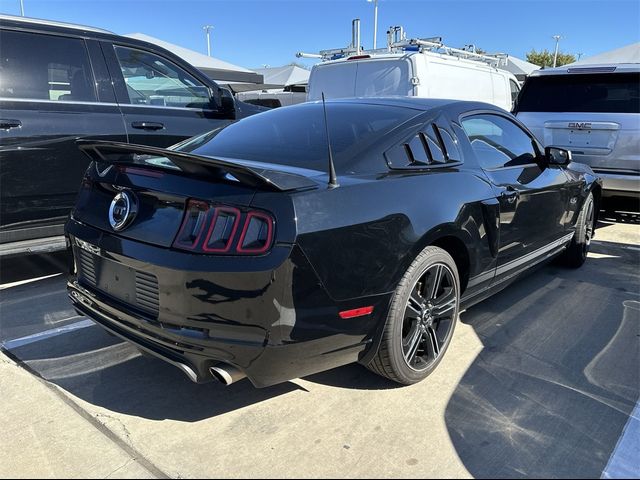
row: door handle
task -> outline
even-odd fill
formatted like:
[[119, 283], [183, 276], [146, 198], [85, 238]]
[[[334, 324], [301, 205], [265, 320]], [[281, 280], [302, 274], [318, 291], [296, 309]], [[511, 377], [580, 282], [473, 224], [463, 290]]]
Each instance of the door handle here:
[[505, 190], [500, 193], [501, 197], [506, 200], [510, 204], [515, 202], [519, 197], [520, 196], [520, 192], [513, 187], [511, 186], [507, 186]]
[[164, 129], [164, 123], [154, 122], [138, 121], [140, 122], [133, 122], [131, 123], [132, 127], [136, 129], [151, 130], [159, 130]]
[[22, 126], [22, 124], [20, 120], [14, 119], [0, 119], [0, 129], [4, 130], [8, 130], [14, 128], [18, 128]]

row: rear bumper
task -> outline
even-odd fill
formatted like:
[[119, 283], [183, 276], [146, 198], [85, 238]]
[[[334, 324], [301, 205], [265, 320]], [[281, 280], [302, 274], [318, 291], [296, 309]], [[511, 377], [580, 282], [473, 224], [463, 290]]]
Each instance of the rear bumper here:
[[[159, 323], [132, 312], [97, 293], [83, 287], [75, 279], [68, 281], [68, 295], [77, 312], [88, 317], [106, 330], [146, 352], [180, 369], [194, 383], [205, 383], [215, 380], [209, 369], [218, 363], [226, 363], [243, 371], [255, 387], [262, 388], [359, 361], [373, 344], [377, 319], [369, 318], [366, 331], [357, 332], [325, 332], [322, 325], [318, 325], [317, 336], [298, 341], [275, 344], [226, 339], [210, 339], [205, 346], [202, 341], [197, 342], [185, 332], [165, 327]], [[387, 302], [387, 298], [378, 298], [378, 311], [382, 312]]]
[[[189, 270], [191, 260], [182, 253], [101, 234], [91, 227], [71, 223], [68, 227], [76, 264], [68, 285], [69, 297], [79, 313], [87, 316], [106, 329], [141, 349], [178, 367], [193, 381], [200, 383], [213, 380], [210, 368], [221, 361], [240, 369], [256, 387], [264, 387], [358, 361], [365, 355], [386, 316], [390, 295], [386, 294], [337, 302], [330, 298], [299, 247], [287, 247], [287, 255], [278, 256], [270, 266], [265, 258], [254, 264], [246, 257], [232, 263], [218, 263], [216, 257], [204, 256], [198, 260], [196, 270]], [[120, 291], [118, 298], [97, 287], [83, 276], [81, 249], [75, 239], [82, 239], [95, 247], [93, 255], [157, 277], [158, 303], [156, 310], [140, 308], [132, 287], [130, 299]], [[374, 305], [373, 315], [344, 320], [339, 317], [338, 311]], [[99, 259], [92, 277], [101, 276]]]
[[179, 368], [195, 383], [205, 383], [214, 379], [209, 372], [210, 365], [207, 359], [177, 346], [175, 339], [165, 336], [158, 336], [149, 320], [142, 319], [112, 308], [106, 303], [98, 299], [95, 293], [88, 290], [79, 285], [77, 281], [69, 281], [68, 286], [68, 294], [77, 312], [90, 318], [99, 325], [111, 333], [133, 344], [138, 348]]

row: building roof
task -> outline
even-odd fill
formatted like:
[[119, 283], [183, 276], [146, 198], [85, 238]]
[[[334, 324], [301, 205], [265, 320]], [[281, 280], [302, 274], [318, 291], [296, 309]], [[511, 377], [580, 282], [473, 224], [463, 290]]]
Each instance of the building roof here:
[[569, 64], [570, 66], [585, 65], [607, 64], [624, 63], [640, 63], [640, 42], [632, 44], [608, 51], [599, 54], [584, 58], [576, 62]]
[[171, 52], [197, 68], [214, 80], [220, 81], [235, 82], [264, 83], [262, 76], [251, 70], [200, 53], [156, 38], [142, 33], [132, 33], [124, 36], [155, 44]]
[[30, 24], [44, 25], [60, 27], [81, 30], [91, 32], [113, 34], [113, 32], [104, 29], [72, 23], [35, 18], [2, 14], [0, 16], [0, 20], [19, 22]]

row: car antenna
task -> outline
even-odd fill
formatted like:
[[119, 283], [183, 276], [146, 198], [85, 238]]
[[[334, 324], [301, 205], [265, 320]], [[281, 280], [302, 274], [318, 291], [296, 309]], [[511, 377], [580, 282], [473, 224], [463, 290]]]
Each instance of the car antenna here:
[[334, 188], [339, 186], [336, 175], [332, 153], [329, 128], [328, 125], [325, 98], [324, 92], [322, 92], [322, 99], [326, 137], [328, 150], [329, 168], [329, 180], [328, 184], [330, 188]]

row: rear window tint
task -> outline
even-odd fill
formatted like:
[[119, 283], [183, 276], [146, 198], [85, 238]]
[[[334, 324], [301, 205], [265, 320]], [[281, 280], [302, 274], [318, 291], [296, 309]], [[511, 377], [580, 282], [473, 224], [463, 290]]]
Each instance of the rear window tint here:
[[0, 31], [0, 97], [35, 100], [58, 101], [73, 101], [96, 102], [95, 84], [84, 40], [59, 36], [9, 31]]
[[[284, 108], [279, 108], [245, 118], [213, 133], [200, 143], [182, 145], [179, 149], [206, 156], [231, 158], [299, 167], [325, 172], [327, 168], [328, 150], [322, 103], [306, 103]], [[337, 173], [368, 172], [375, 168], [372, 163], [380, 159], [370, 155], [365, 156], [376, 142], [383, 141], [386, 133], [420, 113], [412, 109], [390, 106], [326, 102], [327, 119], [330, 130], [331, 147]], [[367, 164], [363, 163], [364, 158], [372, 160]]]
[[611, 73], [607, 74], [574, 74], [541, 76], [528, 78], [519, 97], [517, 109], [520, 112], [541, 112], [640, 113], [640, 73]]

